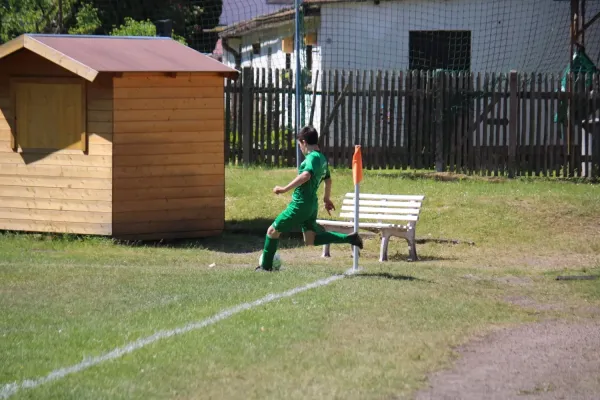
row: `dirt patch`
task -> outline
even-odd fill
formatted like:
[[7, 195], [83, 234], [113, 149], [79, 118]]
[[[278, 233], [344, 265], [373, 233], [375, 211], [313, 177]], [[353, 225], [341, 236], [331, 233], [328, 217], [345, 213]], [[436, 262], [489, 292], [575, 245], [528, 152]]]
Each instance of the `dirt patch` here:
[[540, 303], [529, 297], [525, 296], [510, 296], [503, 299], [506, 300], [505, 301], [512, 304], [525, 308], [533, 309], [537, 311], [562, 310], [564, 309], [564, 305], [556, 304], [546, 304]]
[[521, 286], [529, 285], [533, 282], [529, 277], [525, 277], [509, 276], [494, 278], [486, 278], [478, 276], [472, 274], [468, 274], [463, 276], [463, 278], [476, 281], [488, 281], [515, 286]]
[[458, 349], [459, 359], [451, 370], [434, 373], [429, 380], [429, 387], [416, 395], [417, 400], [451, 399], [472, 400], [484, 399], [521, 400], [525, 399], [548, 400], [568, 399], [572, 400], [600, 398], [600, 319], [580, 324], [575, 324], [562, 321], [550, 321], [499, 330], [482, 338], [473, 341]]

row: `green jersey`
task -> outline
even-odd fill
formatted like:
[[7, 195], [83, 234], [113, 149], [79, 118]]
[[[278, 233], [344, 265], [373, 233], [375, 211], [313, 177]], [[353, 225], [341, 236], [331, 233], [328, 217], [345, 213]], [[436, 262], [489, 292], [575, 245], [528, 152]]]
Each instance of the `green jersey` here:
[[330, 178], [330, 174], [326, 157], [320, 152], [315, 150], [309, 153], [301, 164], [299, 169], [299, 173], [308, 172], [311, 174], [310, 180], [301, 185], [294, 190], [292, 198], [293, 202], [299, 205], [308, 204], [313, 205], [317, 200], [317, 192], [322, 181], [326, 179]]

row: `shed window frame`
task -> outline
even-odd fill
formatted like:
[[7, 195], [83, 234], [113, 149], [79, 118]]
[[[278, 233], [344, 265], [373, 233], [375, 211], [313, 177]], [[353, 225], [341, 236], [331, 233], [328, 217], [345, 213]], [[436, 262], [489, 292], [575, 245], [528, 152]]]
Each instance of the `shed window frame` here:
[[[88, 154], [89, 148], [88, 138], [87, 105], [87, 82], [80, 78], [44, 77], [10, 77], [11, 118], [11, 145], [14, 152], [23, 153], [48, 153], [57, 152], [75, 154]], [[17, 87], [19, 83], [32, 84], [61, 84], [78, 85], [81, 93], [81, 119], [82, 123], [81, 142], [81, 148], [37, 147], [22, 147], [19, 142], [19, 134], [17, 126]]]

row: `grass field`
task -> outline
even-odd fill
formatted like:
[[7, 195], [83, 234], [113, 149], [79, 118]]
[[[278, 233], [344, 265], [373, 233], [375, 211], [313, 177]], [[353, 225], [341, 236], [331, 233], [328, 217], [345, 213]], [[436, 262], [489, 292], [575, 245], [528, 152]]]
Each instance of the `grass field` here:
[[[406, 242], [392, 240], [389, 263], [377, 263], [378, 240], [368, 239], [360, 258], [361, 274], [247, 310], [210, 326], [158, 341], [118, 358], [29, 389], [19, 389], [11, 398], [111, 399], [152, 398], [186, 399], [331, 398], [358, 399], [407, 398], [424, 384], [427, 372], [448, 366], [454, 356], [453, 348], [473, 336], [499, 327], [548, 318], [582, 319], [596, 317], [600, 308], [600, 281], [555, 281], [557, 275], [600, 274], [600, 186], [539, 180], [491, 181], [476, 178], [445, 181], [390, 171], [366, 171], [361, 191], [427, 195], [417, 230], [418, 239], [459, 239], [460, 245], [426, 241], [417, 247], [421, 261], [408, 264]], [[290, 198], [270, 194], [272, 186], [289, 182], [295, 171], [227, 168], [226, 196], [227, 232], [221, 237], [170, 244], [124, 244], [101, 238], [5, 233], [0, 235], [0, 393], [11, 383], [43, 377], [54, 371], [103, 354], [160, 330], [177, 328], [207, 318], [227, 308], [304, 285], [345, 271], [352, 265], [349, 246], [332, 246], [332, 259], [321, 259], [321, 247], [301, 248], [298, 235], [289, 235], [281, 240], [281, 254], [286, 270], [279, 273], [254, 273], [266, 228]], [[349, 170], [333, 172], [335, 203], [353, 187]]]

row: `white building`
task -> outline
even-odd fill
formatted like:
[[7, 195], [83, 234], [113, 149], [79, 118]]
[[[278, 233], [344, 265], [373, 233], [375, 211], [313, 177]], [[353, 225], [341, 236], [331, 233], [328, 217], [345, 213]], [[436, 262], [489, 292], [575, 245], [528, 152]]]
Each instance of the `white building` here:
[[[526, 72], [546, 72], [561, 73], [569, 61], [569, 1], [553, 0], [387, 0], [352, 1], [338, 0], [303, 0], [306, 12], [304, 32], [311, 35], [312, 69], [405, 70], [414, 66], [425, 69], [444, 68], [467, 69], [474, 72], [507, 72], [513, 69]], [[235, 52], [241, 51], [241, 66], [248, 66], [281, 68], [294, 67], [293, 46], [284, 50], [283, 46], [293, 42], [294, 28], [294, 12], [291, 7], [228, 25], [221, 35]], [[595, 24], [586, 33], [586, 46], [589, 54], [596, 62], [600, 56], [600, 25]], [[600, 2], [594, 1], [587, 4], [587, 15], [593, 15], [600, 10]], [[227, 52], [225, 63], [236, 65], [232, 52]]]
[[[304, 29], [306, 44], [302, 57], [303, 65], [312, 70], [370, 70], [447, 69], [477, 72], [502, 72], [517, 71], [561, 74], [569, 62], [569, 32], [570, 2], [561, 0], [341, 0], [304, 0]], [[271, 13], [229, 25], [220, 33], [224, 43], [223, 62], [234, 67], [282, 68], [295, 69], [295, 55], [293, 51], [294, 13], [293, 8], [284, 8]], [[597, 65], [600, 57], [600, 24], [594, 24], [585, 34], [587, 53]], [[600, 2], [594, 1], [587, 4], [587, 15], [591, 16], [600, 11]], [[320, 108], [317, 100], [315, 122], [320, 120]]]

